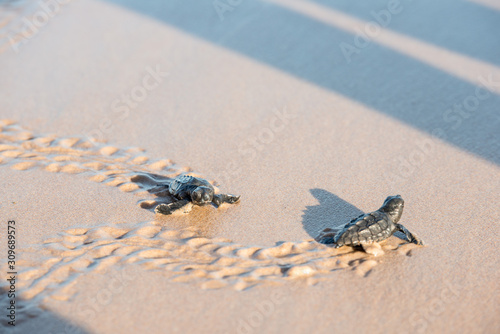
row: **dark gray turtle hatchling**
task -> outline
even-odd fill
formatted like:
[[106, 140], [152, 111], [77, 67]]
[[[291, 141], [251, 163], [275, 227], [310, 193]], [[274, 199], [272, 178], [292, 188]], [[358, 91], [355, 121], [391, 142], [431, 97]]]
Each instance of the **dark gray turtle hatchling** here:
[[155, 207], [155, 212], [160, 214], [169, 215], [178, 210], [182, 210], [182, 212], [186, 213], [190, 211], [193, 205], [197, 205], [201, 206], [209, 204], [213, 204], [217, 207], [224, 203], [228, 203], [232, 204], [238, 201], [240, 197], [228, 194], [216, 194], [213, 186], [207, 180], [188, 175], [182, 175], [177, 177], [168, 184], [168, 190], [170, 194], [176, 201], [169, 204], [161, 204]]
[[398, 223], [402, 215], [404, 206], [404, 201], [399, 194], [395, 196], [389, 196], [384, 202], [382, 207], [376, 211], [366, 214], [361, 215], [353, 219], [338, 232], [327, 233], [320, 235], [318, 242], [329, 244], [335, 244], [336, 248], [344, 246], [362, 246], [366, 252], [366, 247], [372, 244], [385, 240], [397, 231], [403, 232], [409, 241], [419, 245], [423, 245], [422, 240], [410, 232], [402, 225]]

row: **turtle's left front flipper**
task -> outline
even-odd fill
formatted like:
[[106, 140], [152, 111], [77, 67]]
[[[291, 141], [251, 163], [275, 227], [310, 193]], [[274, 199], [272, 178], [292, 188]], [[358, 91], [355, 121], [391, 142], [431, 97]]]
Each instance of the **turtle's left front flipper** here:
[[412, 233], [406, 228], [402, 225], [400, 224], [396, 224], [396, 228], [400, 231], [404, 233], [410, 242], [414, 243], [418, 245], [425, 245], [424, 243], [419, 237]]
[[161, 204], [157, 206], [156, 205], [155, 212], [158, 213], [166, 215], [170, 215], [176, 212], [180, 212], [182, 210], [183, 213], [187, 213], [191, 211], [192, 205], [191, 201], [185, 200], [181, 200], [168, 204]]
[[224, 203], [234, 204], [235, 203], [240, 199], [240, 196], [236, 196], [228, 194], [217, 194], [219, 195], [214, 195], [213, 198], [212, 203], [217, 207]]

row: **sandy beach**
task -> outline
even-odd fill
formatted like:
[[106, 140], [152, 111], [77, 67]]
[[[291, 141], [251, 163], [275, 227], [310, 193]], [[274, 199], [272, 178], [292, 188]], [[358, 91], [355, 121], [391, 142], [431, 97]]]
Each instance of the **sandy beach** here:
[[[25, 0], [0, 2], [0, 208], [2, 333], [498, 333], [500, 329], [500, 256], [496, 253], [500, 214], [500, 46], [495, 32], [500, 28], [500, 11], [495, 1], [376, 1], [364, 2], [308, 0], [232, 1]], [[378, 209], [387, 196], [398, 194], [406, 201], [401, 223], [425, 241], [425, 248], [408, 242], [398, 233], [381, 243], [384, 255], [374, 256], [352, 247], [335, 248], [313, 240], [326, 228], [338, 229], [360, 214]], [[154, 213], [156, 205], [168, 202], [156, 184], [186, 174], [205, 178], [224, 192], [241, 195], [241, 201], [232, 205], [194, 207], [190, 214], [167, 216]], [[12, 299], [15, 303], [15, 326], [9, 325]]]

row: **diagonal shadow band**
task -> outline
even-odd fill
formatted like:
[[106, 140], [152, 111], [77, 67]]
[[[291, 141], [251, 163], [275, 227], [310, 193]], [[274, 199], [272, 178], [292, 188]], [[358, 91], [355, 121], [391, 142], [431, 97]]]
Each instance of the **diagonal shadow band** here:
[[[361, 103], [374, 110], [394, 118], [431, 135], [438, 133], [440, 139], [489, 161], [500, 164], [500, 156], [496, 153], [500, 145], [500, 134], [495, 110], [500, 103], [500, 97], [492, 92], [469, 112], [452, 111], [455, 106], [464, 104], [467, 98], [474, 95], [478, 87], [449, 74], [385, 47], [373, 43], [364, 49], [357, 61], [347, 65], [339, 46], [342, 42], [354, 40], [354, 35], [278, 6], [262, 1], [243, 2], [227, 19], [221, 22], [210, 1], [204, 2], [185, 0], [158, 1], [106, 0], [152, 18], [210, 42], [216, 45], [233, 51]], [[500, 78], [494, 78], [494, 84], [499, 84]], [[414, 14], [420, 17], [425, 11]]]
[[[498, 22], [500, 22], [500, 12], [492, 10], [479, 4], [469, 1], [442, 0], [438, 2], [431, 0], [400, 0], [397, 8], [403, 12], [398, 14], [405, 23], [391, 23], [390, 28], [395, 31], [462, 54], [494, 64], [500, 65], [500, 49], [497, 36], [492, 32], [498, 29]], [[368, 2], [343, 0], [338, 1], [320, 0], [309, 0], [320, 4], [338, 10], [366, 21], [383, 22], [392, 19], [387, 14], [387, 8], [391, 2], [387, 0], [377, 0]], [[446, 19], [442, 16], [446, 12]], [[444, 30], [443, 22], [446, 26]]]

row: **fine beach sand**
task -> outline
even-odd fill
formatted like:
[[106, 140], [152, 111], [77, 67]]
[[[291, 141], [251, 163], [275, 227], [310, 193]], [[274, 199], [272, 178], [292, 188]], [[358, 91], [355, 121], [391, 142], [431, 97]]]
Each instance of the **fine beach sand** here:
[[[488, 6], [488, 1], [455, 3], [449, 0], [433, 9], [430, 1], [417, 4], [403, 3], [403, 11], [348, 63], [338, 44], [353, 43], [355, 24], [371, 21], [370, 11], [387, 8], [387, 2], [330, 5], [324, 0], [244, 2], [219, 16], [211, 1], [201, 4], [187, 1], [149, 2], [75, 0], [53, 8], [51, 18], [28, 39], [19, 33], [42, 8], [34, 0], [2, 4], [0, 20], [0, 109], [1, 241], [6, 245], [7, 220], [16, 220], [17, 311], [16, 328], [7, 325], [3, 312], [0, 332], [15, 333], [275, 333], [333, 332], [378, 333], [497, 333], [500, 329], [498, 250], [500, 177], [500, 49], [488, 33], [499, 28], [500, 12]], [[335, 249], [313, 241], [324, 228], [338, 228], [361, 213], [378, 209], [387, 196], [399, 194], [406, 200], [401, 223], [425, 241], [426, 248], [406, 243], [398, 234], [381, 243], [385, 254], [376, 257], [349, 247]], [[155, 205], [170, 201], [156, 184], [184, 173], [206, 178], [222, 191], [241, 195], [240, 203], [220, 207], [195, 207], [189, 215], [155, 216]], [[7, 289], [7, 248], [2, 246], [0, 288]], [[471, 112], [448, 112], [455, 104], [467, 104], [474, 96], [482, 96]], [[476, 27], [471, 33], [461, 30], [462, 24]], [[2, 310], [9, 301], [5, 292], [1, 295]], [[438, 10], [450, 13], [444, 20]]]

